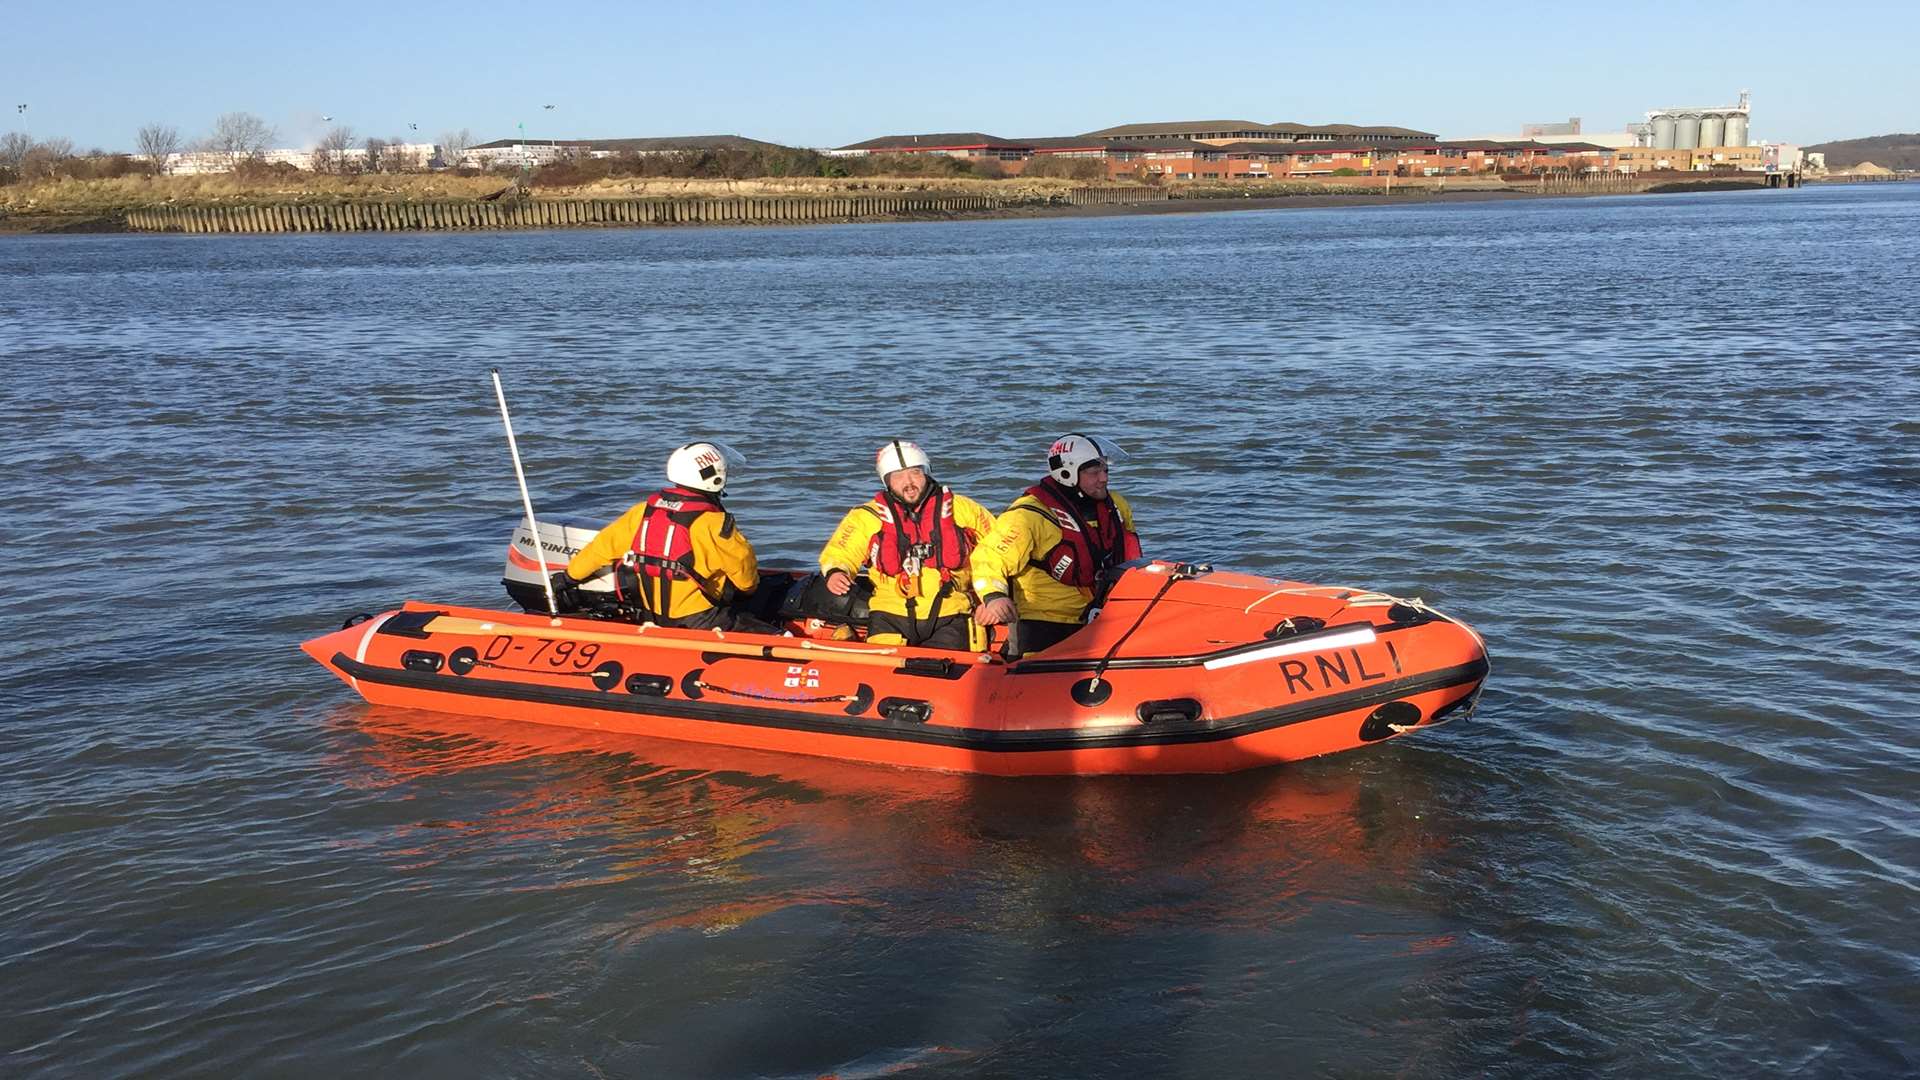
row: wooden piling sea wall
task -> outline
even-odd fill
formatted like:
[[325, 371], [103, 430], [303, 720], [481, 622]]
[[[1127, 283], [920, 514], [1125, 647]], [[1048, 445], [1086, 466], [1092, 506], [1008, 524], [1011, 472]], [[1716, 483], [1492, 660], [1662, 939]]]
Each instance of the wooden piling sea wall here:
[[[599, 225], [650, 225], [830, 222], [901, 216], [990, 212], [1003, 206], [1001, 199], [985, 195], [878, 194], [817, 197], [740, 197], [685, 199], [525, 200], [496, 202], [412, 203], [397, 202], [142, 208], [127, 213], [127, 226], [134, 231], [194, 233], [236, 233], [430, 231], [481, 229], [539, 229]], [[1149, 201], [1166, 198], [1164, 190], [1124, 188], [1082, 188], [1069, 193], [1068, 201], [1079, 204]]]
[[1075, 188], [1068, 194], [1068, 201], [1074, 205], [1126, 205], [1167, 201], [1170, 193], [1163, 188], [1117, 186]]
[[1511, 186], [1517, 190], [1531, 190], [1539, 194], [1557, 195], [1576, 194], [1635, 194], [1647, 191], [1654, 183], [1630, 174], [1596, 173], [1580, 175], [1551, 175], [1542, 177], [1529, 186], [1527, 181], [1514, 182]]

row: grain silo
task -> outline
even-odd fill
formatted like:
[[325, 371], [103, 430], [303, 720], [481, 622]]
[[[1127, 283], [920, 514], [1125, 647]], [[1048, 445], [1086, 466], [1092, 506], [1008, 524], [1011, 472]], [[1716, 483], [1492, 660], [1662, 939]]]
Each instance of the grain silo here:
[[1737, 104], [1728, 106], [1676, 107], [1649, 111], [1646, 115], [1652, 134], [1652, 146], [1657, 149], [1690, 149], [1706, 147], [1747, 145], [1750, 122], [1750, 91], [1742, 90]]

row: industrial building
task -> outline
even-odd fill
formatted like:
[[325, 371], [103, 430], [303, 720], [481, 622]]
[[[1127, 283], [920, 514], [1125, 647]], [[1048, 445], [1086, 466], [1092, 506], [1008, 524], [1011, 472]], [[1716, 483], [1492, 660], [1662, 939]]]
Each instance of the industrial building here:
[[626, 155], [642, 155], [721, 150], [762, 150], [785, 149], [775, 144], [736, 135], [705, 135], [700, 136], [625, 138], [591, 140], [557, 140], [505, 139], [488, 142], [467, 148], [462, 164], [481, 169], [500, 167], [533, 168], [564, 159], [581, 158], [608, 158]]
[[1712, 171], [1716, 169], [1740, 171], [1765, 171], [1767, 156], [1763, 147], [1699, 147], [1688, 149], [1638, 147], [1617, 151], [1616, 159], [1620, 171], [1630, 173], [1648, 171]]
[[1646, 113], [1646, 123], [1637, 126], [1640, 144], [1659, 150], [1690, 150], [1698, 148], [1742, 147], [1748, 145], [1750, 122], [1750, 91], [1742, 90], [1737, 104], [1729, 106], [1681, 107], [1651, 110]]
[[[270, 165], [285, 164], [306, 171], [314, 171], [319, 160], [326, 152], [316, 149], [277, 148], [265, 150], [256, 155], [238, 155], [216, 151], [188, 151], [169, 154], [160, 171], [170, 175], [220, 174], [232, 171], [242, 161], [252, 160]], [[439, 146], [431, 143], [385, 144], [381, 152], [382, 158], [395, 166], [409, 170], [441, 167]], [[343, 148], [333, 155], [332, 167], [365, 167], [370, 153], [364, 146]], [[144, 155], [137, 154], [129, 156], [136, 161], [150, 160]]]
[[1545, 136], [1578, 136], [1582, 134], [1582, 120], [1578, 117], [1573, 117], [1565, 122], [1552, 122], [1523, 124], [1520, 133], [1522, 138], [1535, 139]]

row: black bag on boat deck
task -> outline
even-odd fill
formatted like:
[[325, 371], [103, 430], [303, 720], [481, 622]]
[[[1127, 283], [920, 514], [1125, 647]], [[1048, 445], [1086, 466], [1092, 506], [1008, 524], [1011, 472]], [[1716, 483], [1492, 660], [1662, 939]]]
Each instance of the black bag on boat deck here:
[[844, 595], [837, 596], [829, 591], [823, 575], [812, 573], [799, 578], [789, 588], [779, 610], [781, 619], [818, 619], [827, 624], [865, 627], [868, 621], [870, 600], [873, 592], [872, 582], [863, 574], [854, 576], [854, 586]]

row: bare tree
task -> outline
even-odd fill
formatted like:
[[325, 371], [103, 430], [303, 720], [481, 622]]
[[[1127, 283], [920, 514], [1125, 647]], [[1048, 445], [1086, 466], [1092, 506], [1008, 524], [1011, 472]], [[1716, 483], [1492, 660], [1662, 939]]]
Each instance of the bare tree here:
[[35, 146], [34, 140], [27, 134], [20, 132], [12, 132], [0, 138], [0, 166], [15, 169], [20, 168]]
[[22, 172], [27, 175], [51, 178], [58, 174], [73, 156], [73, 145], [71, 139], [63, 137], [55, 137], [35, 143], [28, 152], [22, 163]]
[[139, 129], [136, 137], [137, 151], [148, 160], [151, 171], [157, 174], [165, 174], [169, 169], [169, 158], [181, 149], [182, 141], [177, 128], [160, 124], [150, 124]]
[[246, 112], [235, 112], [222, 115], [216, 122], [207, 141], [208, 149], [225, 157], [230, 166], [236, 166], [242, 161], [261, 156], [275, 137], [275, 130], [258, 117]]
[[467, 152], [474, 144], [474, 137], [469, 129], [463, 128], [456, 132], [451, 131], [442, 133], [439, 139], [443, 163], [448, 168], [459, 168], [464, 166]]
[[385, 157], [386, 171], [397, 173], [413, 172], [425, 163], [418, 160], [418, 152], [412, 149], [412, 145], [403, 136], [395, 135], [387, 140], [388, 145]]
[[322, 139], [316, 151], [315, 159], [316, 171], [343, 173], [350, 171], [348, 153], [354, 146], [357, 137], [351, 127], [342, 125], [331, 128]]
[[380, 170], [387, 155], [387, 141], [370, 136], [365, 142], [366, 159], [364, 167], [367, 172], [374, 172]]

